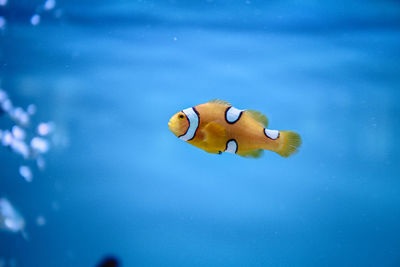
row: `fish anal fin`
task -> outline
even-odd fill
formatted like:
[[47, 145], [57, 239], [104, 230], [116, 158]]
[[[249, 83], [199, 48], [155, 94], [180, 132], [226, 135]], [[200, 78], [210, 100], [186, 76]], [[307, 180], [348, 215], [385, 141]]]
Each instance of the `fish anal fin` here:
[[211, 122], [204, 126], [203, 132], [205, 136], [204, 142], [210, 147], [216, 148], [216, 150], [220, 150], [222, 149], [224, 145], [223, 141], [226, 135], [226, 128], [221, 125], [215, 122]]
[[264, 127], [265, 129], [268, 125], [268, 119], [265, 115], [258, 111], [252, 110], [246, 110], [245, 112], [249, 114], [252, 118], [262, 124]]
[[223, 105], [232, 106], [229, 102], [222, 100], [217, 99], [213, 99], [212, 101], [211, 99], [208, 103], [220, 104]]
[[253, 158], [258, 158], [262, 156], [263, 155], [263, 151], [265, 150], [262, 149], [257, 149], [248, 151], [237, 152], [237, 154], [244, 157]]

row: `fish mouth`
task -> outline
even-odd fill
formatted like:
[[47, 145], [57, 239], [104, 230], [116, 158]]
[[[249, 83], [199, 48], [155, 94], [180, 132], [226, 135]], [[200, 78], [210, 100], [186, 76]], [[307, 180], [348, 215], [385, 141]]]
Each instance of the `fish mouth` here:
[[171, 131], [173, 131], [172, 128], [173, 124], [171, 120], [168, 122], [168, 126]]
[[170, 130], [174, 135], [178, 136], [177, 133], [178, 129], [177, 131], [176, 125], [177, 126], [172, 119], [168, 122], [169, 131]]

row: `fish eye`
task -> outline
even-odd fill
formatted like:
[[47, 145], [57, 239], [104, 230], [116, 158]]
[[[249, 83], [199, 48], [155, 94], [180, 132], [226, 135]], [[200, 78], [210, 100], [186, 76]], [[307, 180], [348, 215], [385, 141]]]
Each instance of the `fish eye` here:
[[182, 115], [181, 113], [179, 116], [180, 119], [183, 119], [184, 117], [183, 113]]

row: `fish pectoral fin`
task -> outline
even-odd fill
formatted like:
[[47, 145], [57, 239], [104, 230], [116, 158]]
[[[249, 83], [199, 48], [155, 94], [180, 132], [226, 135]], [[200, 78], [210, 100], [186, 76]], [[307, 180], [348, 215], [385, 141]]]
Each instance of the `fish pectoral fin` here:
[[237, 152], [238, 155], [245, 157], [254, 158], [258, 158], [262, 156], [263, 154], [263, 149], [254, 149], [256, 150], [245, 151]]
[[214, 150], [219, 151], [223, 148], [224, 144], [223, 141], [226, 136], [226, 129], [221, 125], [215, 122], [211, 122], [206, 125], [205, 126], [203, 130], [205, 137], [204, 141], [210, 149], [210, 150]]
[[268, 119], [265, 115], [258, 111], [252, 110], [246, 110], [245, 112], [249, 114], [252, 118], [261, 124], [264, 128], [268, 127]]

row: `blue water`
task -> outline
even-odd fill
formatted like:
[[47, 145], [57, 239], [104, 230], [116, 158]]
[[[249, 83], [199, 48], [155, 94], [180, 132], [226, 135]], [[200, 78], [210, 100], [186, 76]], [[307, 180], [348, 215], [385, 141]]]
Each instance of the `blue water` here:
[[[28, 183], [17, 174], [22, 158], [0, 146], [0, 196], [6, 196], [26, 218], [28, 241], [18, 234], [0, 232], [0, 258], [15, 261], [16, 266], [94, 266], [106, 255], [116, 255], [124, 266], [400, 266], [400, 171], [399, 160], [400, 108], [400, 5], [398, 1], [212, 1], [109, 1], [69, 0], [57, 1], [55, 10], [43, 13], [39, 26], [30, 25], [30, 18], [44, 2], [9, 0], [5, 7], [0, 7], [0, 15], [8, 20], [0, 38], [0, 87], [7, 91], [15, 103], [25, 107], [32, 102], [37, 105], [36, 121], [54, 121], [60, 140], [46, 156], [47, 166], [43, 173], [35, 170], [33, 183]], [[247, 159], [228, 154], [212, 155], [179, 140], [168, 130], [167, 121], [175, 112], [215, 98], [226, 100], [238, 108], [259, 110], [267, 115], [272, 129], [295, 130], [301, 134], [303, 143], [299, 153], [287, 159], [267, 151], [261, 159]], [[39, 215], [46, 218], [46, 224], [41, 227], [34, 222]]]

